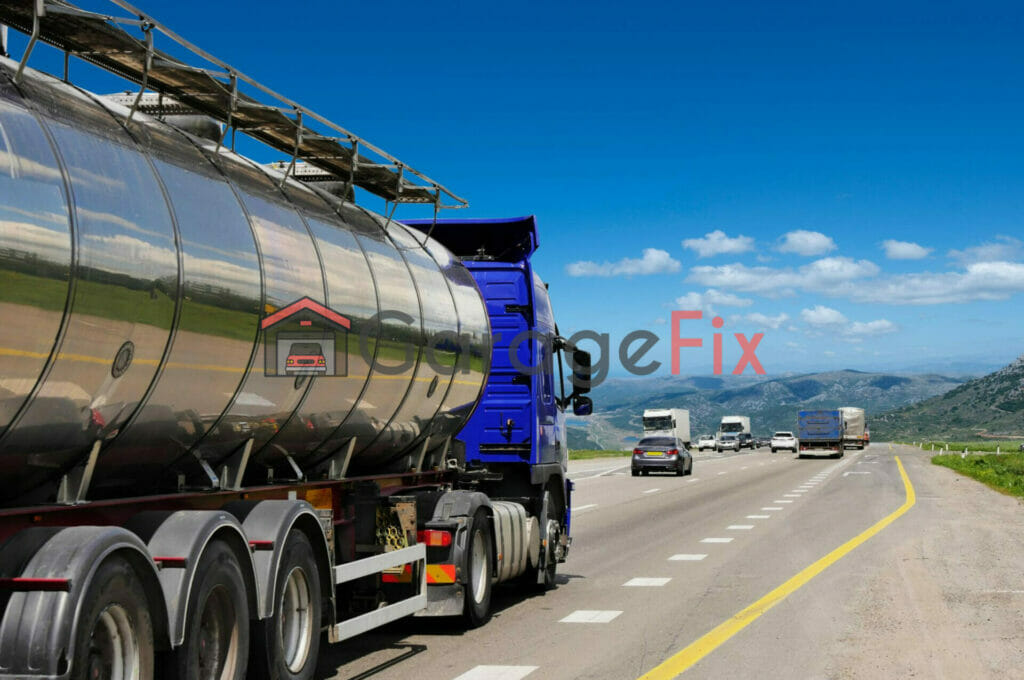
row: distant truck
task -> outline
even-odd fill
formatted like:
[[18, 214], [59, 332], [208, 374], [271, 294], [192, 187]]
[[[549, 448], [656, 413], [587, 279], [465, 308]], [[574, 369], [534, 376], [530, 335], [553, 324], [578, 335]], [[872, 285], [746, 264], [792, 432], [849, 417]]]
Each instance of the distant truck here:
[[644, 436], [662, 435], [675, 437], [684, 443], [688, 449], [691, 445], [690, 422], [688, 409], [645, 409], [643, 416], [643, 422]]
[[844, 425], [843, 434], [843, 438], [844, 446], [864, 450], [868, 436], [865, 421], [865, 414], [864, 409], [856, 407], [840, 407], [839, 410], [843, 418]]
[[836, 410], [827, 410], [800, 411], [798, 415], [797, 437], [799, 444], [798, 456], [802, 458], [809, 455], [821, 455], [826, 454], [836, 458], [842, 457], [844, 449], [843, 442], [844, 429], [842, 411]]
[[742, 433], [751, 434], [750, 418], [746, 416], [723, 416], [720, 423], [719, 432], [723, 434], [733, 434], [738, 435]]

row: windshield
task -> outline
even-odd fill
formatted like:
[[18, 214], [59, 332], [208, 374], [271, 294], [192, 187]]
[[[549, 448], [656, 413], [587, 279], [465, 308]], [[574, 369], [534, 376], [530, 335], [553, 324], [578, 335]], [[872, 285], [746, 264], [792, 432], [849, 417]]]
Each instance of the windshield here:
[[721, 423], [721, 432], [733, 432], [735, 433], [742, 432], [744, 428], [741, 423]]
[[323, 353], [321, 343], [292, 343], [290, 350], [290, 354], [297, 355], [320, 355]]
[[655, 417], [645, 417], [643, 420], [644, 430], [646, 431], [669, 430], [673, 428], [672, 420], [671, 416], [657, 416]]
[[670, 437], [646, 437], [641, 439], [638, 445], [640, 447], [674, 447], [678, 444], [675, 439]]
[[772, 436], [779, 438], [791, 437], [793, 436], [791, 432], [788, 432], [785, 431], [781, 432], [777, 432]]

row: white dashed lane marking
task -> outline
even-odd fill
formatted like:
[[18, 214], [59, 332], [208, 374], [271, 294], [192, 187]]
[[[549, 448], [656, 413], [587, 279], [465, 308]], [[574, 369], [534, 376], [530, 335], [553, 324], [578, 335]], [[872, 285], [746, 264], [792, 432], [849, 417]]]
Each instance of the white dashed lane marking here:
[[630, 580], [623, 584], [624, 587], [658, 587], [666, 585], [672, 578], [652, 577], [637, 577]]
[[597, 507], [597, 504], [585, 504], [587, 505], [576, 506], [571, 509], [572, 515], [577, 515], [584, 511], [592, 508]]
[[661, 488], [654, 488], [646, 490], [642, 493], [647, 494], [654, 493], [661, 490], [659, 489]]
[[700, 543], [728, 543], [734, 539], [730, 537], [710, 537], [708, 538], [701, 539]]
[[746, 518], [749, 519], [765, 519], [770, 518], [770, 515], [747, 515]]
[[763, 511], [779, 511], [783, 509], [784, 508], [779, 507], [768, 506], [760, 508]]
[[729, 530], [749, 530], [755, 527], [752, 525], [730, 525], [726, 528]]
[[453, 679], [456, 680], [520, 680], [539, 668], [536, 666], [514, 666], [480, 665]]
[[782, 504], [788, 504], [794, 502], [791, 500], [774, 500], [773, 503]]
[[794, 493], [791, 493], [782, 495], [786, 498], [800, 498], [801, 494]]
[[691, 483], [695, 482], [700, 481], [700, 478], [692, 478], [686, 481], [689, 483]]
[[619, 610], [577, 610], [560, 620], [560, 622], [567, 623], [609, 623], [623, 612]]
[[705, 554], [676, 554], [667, 559], [671, 561], [700, 561], [706, 558], [708, 556]]
[[729, 473], [725, 471], [721, 471], [716, 474], [721, 475], [725, 475]]

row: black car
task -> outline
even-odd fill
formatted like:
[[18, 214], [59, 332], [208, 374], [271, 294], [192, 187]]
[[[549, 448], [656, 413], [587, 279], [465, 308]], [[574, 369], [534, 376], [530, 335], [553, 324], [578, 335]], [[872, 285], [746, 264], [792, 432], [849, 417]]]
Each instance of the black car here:
[[633, 452], [631, 470], [632, 476], [646, 475], [652, 470], [674, 472], [678, 476], [692, 474], [693, 464], [693, 458], [683, 442], [674, 437], [666, 436], [649, 436], [640, 440]]
[[755, 437], [756, 448], [770, 447], [770, 438], [766, 437]]
[[752, 434], [748, 433], [739, 433], [737, 436], [739, 443], [739, 448], [741, 449], [745, 447], [751, 449], [755, 448], [755, 441]]

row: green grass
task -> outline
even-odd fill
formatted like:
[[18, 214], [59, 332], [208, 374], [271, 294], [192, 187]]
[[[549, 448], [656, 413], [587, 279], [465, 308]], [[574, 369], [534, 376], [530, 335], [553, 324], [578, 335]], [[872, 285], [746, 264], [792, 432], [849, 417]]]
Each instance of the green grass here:
[[[928, 451], [934, 444], [934, 451], [944, 450], [947, 445], [950, 452], [962, 452], [965, 448], [970, 452], [996, 452], [998, 447], [1002, 453], [1017, 452], [1024, 441], [1020, 440], [994, 441], [959, 441], [925, 440], [922, 449]], [[907, 445], [911, 442], [902, 442]]]
[[1017, 497], [1024, 498], [1024, 453], [1018, 453], [999, 455], [994, 454], [972, 455], [964, 457], [953, 453], [933, 456], [932, 464], [944, 466], [977, 480], [1000, 492]]
[[569, 450], [569, 460], [581, 460], [601, 458], [622, 457], [631, 455], [631, 451], [611, 450]]

